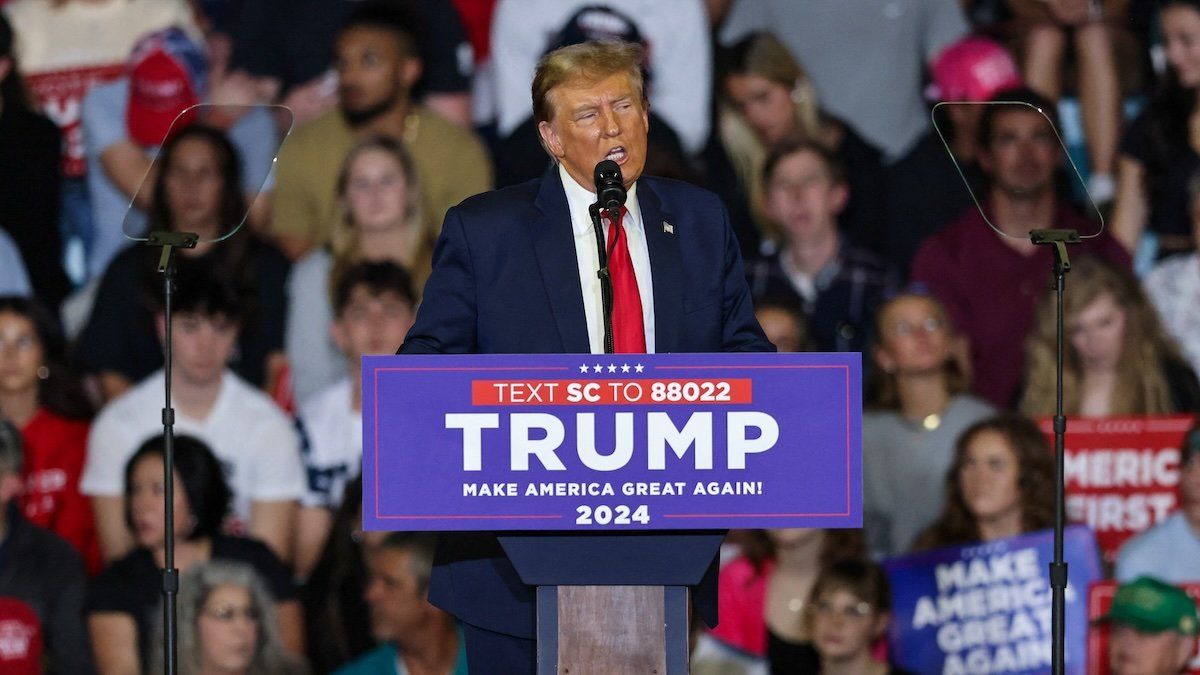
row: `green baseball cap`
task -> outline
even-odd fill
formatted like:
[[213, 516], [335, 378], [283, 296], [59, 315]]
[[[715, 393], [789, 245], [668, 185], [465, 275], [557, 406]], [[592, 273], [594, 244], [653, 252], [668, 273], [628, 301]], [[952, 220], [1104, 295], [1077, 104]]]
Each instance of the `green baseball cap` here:
[[1196, 635], [1199, 627], [1196, 604], [1182, 589], [1150, 577], [1142, 576], [1118, 588], [1108, 613], [1100, 621], [1120, 623], [1148, 633], [1159, 633], [1167, 631], [1176, 631], [1185, 635]]

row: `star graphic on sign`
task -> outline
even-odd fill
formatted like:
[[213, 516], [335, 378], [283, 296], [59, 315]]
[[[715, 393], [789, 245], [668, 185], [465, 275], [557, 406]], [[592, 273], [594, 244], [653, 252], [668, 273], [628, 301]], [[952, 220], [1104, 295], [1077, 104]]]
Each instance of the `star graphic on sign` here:
[[593, 369], [595, 373], [599, 373], [603, 370], [602, 369], [601, 365], [597, 364], [595, 364], [593, 368]]
[[588, 372], [589, 368], [586, 364], [580, 366], [580, 372], [585, 374]]
[[617, 369], [617, 366], [613, 364], [609, 364], [608, 367], [608, 372], [611, 373], [615, 373]]
[[628, 373], [630, 370], [630, 366], [626, 363], [621, 366], [621, 372], [624, 373]]
[[643, 365], [639, 363], [640, 364], [636, 364], [634, 369], [636, 373], [642, 373], [644, 369]]

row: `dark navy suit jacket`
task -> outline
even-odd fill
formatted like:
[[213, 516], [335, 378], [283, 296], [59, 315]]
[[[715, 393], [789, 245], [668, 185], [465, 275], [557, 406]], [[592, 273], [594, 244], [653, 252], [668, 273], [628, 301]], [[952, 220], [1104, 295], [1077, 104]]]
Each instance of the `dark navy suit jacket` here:
[[[590, 349], [569, 208], [557, 167], [553, 167], [540, 179], [472, 197], [447, 212], [419, 311], [400, 353], [588, 353]], [[655, 352], [774, 351], [755, 319], [738, 246], [725, 209], [717, 195], [686, 183], [650, 177], [639, 178], [637, 193], [653, 275]], [[535, 635], [534, 590], [520, 579], [491, 532], [442, 537], [429, 594], [432, 602], [474, 626], [530, 639]], [[583, 560], [585, 583], [664, 582], [679, 556], [706, 555], [705, 566], [719, 547], [721, 532], [698, 536], [647, 533], [638, 535], [546, 537], [544, 568], [553, 568], [559, 555]], [[708, 577], [696, 597], [696, 604], [709, 625], [715, 625], [715, 582]], [[505, 536], [505, 546], [522, 546], [538, 539]]]

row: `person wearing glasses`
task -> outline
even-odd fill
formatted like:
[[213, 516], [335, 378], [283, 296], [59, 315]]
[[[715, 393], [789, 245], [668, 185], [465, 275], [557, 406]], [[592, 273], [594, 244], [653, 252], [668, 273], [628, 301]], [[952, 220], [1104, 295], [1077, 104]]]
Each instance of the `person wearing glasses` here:
[[880, 559], [905, 552], [922, 529], [937, 516], [941, 506], [941, 494], [929, 488], [930, 477], [943, 476], [953, 460], [955, 439], [970, 425], [995, 413], [993, 406], [969, 393], [966, 339], [956, 331], [944, 306], [931, 295], [907, 291], [885, 302], [876, 316], [868, 404], [863, 420], [864, 528], [873, 559]]
[[876, 658], [872, 648], [887, 630], [891, 619], [891, 597], [887, 576], [878, 565], [862, 560], [842, 560], [825, 567], [815, 581], [808, 601], [806, 618], [811, 636], [811, 644], [818, 657], [819, 665], [816, 670], [793, 670], [778, 662], [772, 662], [772, 672], [816, 673], [822, 675], [850, 674], [869, 675], [907, 675], [908, 671]]
[[[178, 672], [182, 675], [204, 675], [212, 672], [227, 675], [302, 675], [308, 672], [300, 660], [287, 654], [275, 626], [274, 601], [252, 566], [244, 563], [221, 560], [213, 560], [193, 567], [182, 576], [178, 602]], [[150, 672], [164, 672], [165, 657], [161, 638], [156, 644]]]

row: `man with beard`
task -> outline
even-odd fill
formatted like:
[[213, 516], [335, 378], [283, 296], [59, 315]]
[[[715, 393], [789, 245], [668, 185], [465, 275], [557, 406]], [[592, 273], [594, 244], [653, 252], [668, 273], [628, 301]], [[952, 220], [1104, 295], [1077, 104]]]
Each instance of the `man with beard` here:
[[[1056, 191], [1056, 174], [1063, 160], [1060, 142], [1046, 114], [1053, 115], [1054, 104], [1027, 88], [1001, 91], [984, 108], [979, 125], [979, 162], [989, 187], [979, 198], [989, 221], [1008, 236], [993, 232], [974, 203], [956, 220], [923, 242], [912, 265], [912, 281], [923, 285], [946, 306], [956, 327], [970, 339], [973, 388], [978, 395], [1001, 407], [1011, 407], [1019, 388], [1023, 370], [1025, 338], [1033, 326], [1036, 301], [1045, 293], [1053, 267], [1053, 254], [1049, 247], [1035, 245], [1028, 239], [1031, 230], [1065, 228], [1093, 234], [1100, 226], [1081, 217]], [[1127, 269], [1130, 257], [1116, 240], [1105, 232], [1071, 248], [1071, 255], [1097, 255]], [[964, 190], [963, 185], [948, 185], [944, 190]]]
[[334, 42], [334, 66], [338, 75], [338, 107], [297, 130], [283, 145], [279, 158], [271, 228], [282, 248], [294, 259], [327, 241], [337, 210], [336, 191], [341, 161], [356, 142], [371, 135], [384, 135], [402, 140], [414, 161], [422, 194], [423, 216], [440, 224], [447, 209], [470, 196], [489, 189], [492, 183], [491, 163], [477, 136], [413, 102], [411, 92], [423, 70], [416, 43], [416, 20], [400, 6], [380, 0], [363, 2], [349, 14]]

